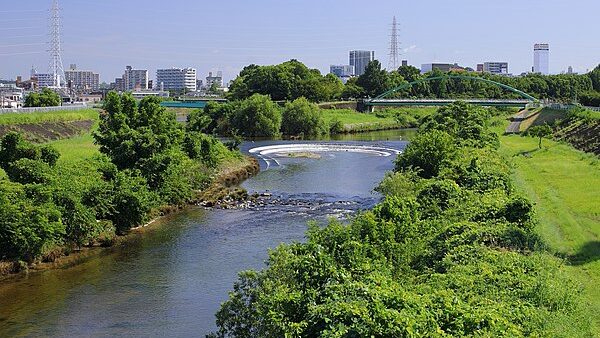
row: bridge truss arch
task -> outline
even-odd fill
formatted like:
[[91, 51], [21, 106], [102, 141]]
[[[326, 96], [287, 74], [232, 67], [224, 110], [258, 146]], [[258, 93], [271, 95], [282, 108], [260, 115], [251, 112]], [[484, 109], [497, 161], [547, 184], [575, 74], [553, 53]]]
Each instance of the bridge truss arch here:
[[522, 91], [510, 86], [491, 80], [476, 76], [454, 75], [446, 75], [442, 76], [439, 76], [427, 78], [407, 83], [391, 89], [372, 99], [373, 100], [382, 100], [391, 94], [392, 94], [401, 90], [410, 88], [416, 84], [428, 82], [436, 80], [451, 79], [462, 79], [479, 81], [492, 84], [498, 86], [511, 92], [515, 93], [524, 98], [532, 102], [538, 102], [538, 99]]

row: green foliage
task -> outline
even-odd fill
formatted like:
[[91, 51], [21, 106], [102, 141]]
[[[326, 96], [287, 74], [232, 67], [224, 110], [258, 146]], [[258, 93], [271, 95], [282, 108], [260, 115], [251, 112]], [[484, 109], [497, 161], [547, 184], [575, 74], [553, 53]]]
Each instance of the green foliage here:
[[587, 106], [596, 107], [600, 107], [600, 92], [598, 91], [587, 91], [589, 92], [584, 92], [580, 94], [579, 95], [579, 100], [582, 105]]
[[22, 184], [0, 181], [0, 259], [18, 259], [30, 262], [35, 260], [50, 250], [55, 246], [61, 244], [65, 228], [61, 221], [61, 214], [52, 203], [37, 203], [28, 197]]
[[592, 71], [587, 74], [590, 79], [592, 83], [592, 87], [596, 92], [600, 92], [600, 65], [597, 65]]
[[183, 133], [174, 113], [168, 112], [165, 108], [160, 106], [160, 99], [155, 97], [145, 97], [138, 105], [130, 94], [124, 94], [120, 96], [111, 92], [106, 98], [104, 107], [107, 112], [101, 119], [98, 130], [94, 135], [96, 142], [100, 147], [100, 151], [109, 156], [119, 169], [127, 169], [136, 168], [141, 160], [150, 158], [155, 155], [166, 151], [179, 145], [183, 137]]
[[455, 139], [446, 132], [437, 130], [432, 130], [427, 132], [418, 134], [399, 156], [396, 162], [396, 171], [404, 171], [408, 169], [417, 170], [419, 175], [424, 178], [436, 177], [444, 164], [452, 160], [456, 154], [456, 150]]
[[329, 133], [332, 135], [339, 134], [343, 132], [344, 132], [344, 124], [337, 118], [333, 118], [329, 123]]
[[112, 208], [115, 212], [107, 218], [112, 221], [115, 226], [118, 233], [124, 233], [133, 227], [142, 225], [149, 220], [149, 213], [154, 207], [158, 206], [159, 198], [156, 193], [152, 192], [148, 187], [146, 181], [138, 172], [127, 170], [123, 171], [119, 171], [112, 183], [113, 187], [113, 202]]
[[549, 125], [545, 124], [544, 125], [540, 125], [531, 127], [526, 131], [529, 136], [539, 138], [538, 148], [542, 150], [542, 139], [551, 136], [553, 132], [552, 128]]
[[278, 135], [280, 131], [282, 117], [280, 108], [266, 95], [255, 94], [241, 102], [238, 109], [234, 111], [231, 117], [231, 125], [232, 129], [237, 130], [241, 136], [250, 137], [272, 137]]
[[483, 108], [476, 107], [461, 101], [459, 101], [441, 108], [435, 113], [425, 118], [421, 126], [421, 131], [439, 130], [447, 132], [456, 139], [459, 144], [474, 147], [484, 147], [489, 146], [495, 148], [499, 148], [499, 143], [497, 135], [489, 129], [488, 123], [489, 115]]
[[24, 106], [27, 107], [52, 107], [61, 105], [61, 97], [55, 92], [48, 88], [43, 88], [40, 93], [34, 92], [30, 93], [25, 99]]
[[316, 104], [312, 104], [306, 98], [300, 98], [286, 104], [283, 110], [282, 117], [282, 123], [281, 130], [284, 135], [319, 135], [327, 132], [323, 118], [322, 113]]
[[381, 68], [380, 62], [376, 60], [370, 62], [367, 66], [363, 75], [359, 76], [357, 82], [356, 80], [356, 85], [361, 87], [366, 95], [366, 96], [370, 97], [374, 97], [384, 92], [388, 89], [393, 88], [387, 71]]
[[231, 99], [238, 100], [243, 100], [248, 98], [255, 94], [269, 95], [273, 100], [279, 101], [282, 100], [290, 101], [302, 97], [314, 102], [337, 99], [342, 93], [343, 85], [340, 80], [330, 75], [322, 76], [318, 70], [314, 69], [310, 69], [300, 62], [296, 60], [291, 60], [275, 66], [262, 66], [252, 65], [246, 66], [232, 83], [228, 94]]

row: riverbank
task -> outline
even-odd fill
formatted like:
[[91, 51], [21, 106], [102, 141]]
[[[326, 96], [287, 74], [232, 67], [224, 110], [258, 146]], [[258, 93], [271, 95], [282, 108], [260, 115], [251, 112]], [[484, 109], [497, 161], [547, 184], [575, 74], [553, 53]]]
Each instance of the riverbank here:
[[500, 153], [511, 160], [513, 167], [512, 176], [518, 190], [532, 200], [536, 205], [536, 213], [540, 221], [536, 229], [553, 254], [565, 259], [565, 265], [560, 268], [577, 282], [582, 290], [582, 295], [593, 321], [595, 334], [600, 335], [600, 267], [600, 194], [600, 190], [593, 188], [600, 186], [600, 163], [595, 155], [585, 153], [573, 148], [570, 144], [549, 140], [543, 140], [543, 149], [538, 149], [537, 138], [504, 135], [500, 137]]
[[179, 212], [195, 205], [206, 205], [205, 201], [214, 201], [212, 206], [230, 198], [242, 198], [248, 194], [243, 189], [236, 187], [245, 180], [257, 174], [260, 169], [259, 163], [255, 158], [248, 156], [242, 156], [238, 158], [232, 158], [225, 162], [220, 164], [209, 188], [196, 192], [196, 196], [186, 206], [164, 206], [157, 210], [158, 215], [144, 225], [131, 229], [127, 234], [113, 237], [105, 241], [96, 241], [93, 245], [80, 248], [79, 250], [72, 250], [66, 247], [56, 251], [62, 251], [62, 254], [57, 254], [48, 261], [40, 261], [30, 264], [20, 261], [10, 262], [0, 260], [0, 282], [4, 282], [19, 278], [25, 275], [50, 269], [60, 269], [74, 266], [84, 262], [90, 258], [101, 254], [112, 247], [124, 246], [135, 240], [149, 228], [155, 224], [160, 223]]

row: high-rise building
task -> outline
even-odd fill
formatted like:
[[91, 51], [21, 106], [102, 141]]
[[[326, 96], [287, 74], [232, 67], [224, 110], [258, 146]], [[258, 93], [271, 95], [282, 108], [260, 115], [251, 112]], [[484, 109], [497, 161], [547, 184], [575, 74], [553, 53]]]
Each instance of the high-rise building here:
[[483, 72], [484, 72], [501, 75], [507, 75], [509, 74], [508, 67], [508, 62], [484, 62], [483, 67]]
[[70, 69], [65, 71], [65, 79], [67, 86], [74, 90], [83, 91], [87, 90], [92, 91], [98, 90], [100, 86], [99, 83], [99, 74], [89, 71], [81, 70], [77, 70], [75, 64], [71, 64]]
[[169, 69], [158, 69], [156, 73], [156, 86], [162, 90], [176, 90], [197, 91], [197, 84], [196, 82], [197, 78], [196, 69], [190, 68], [171, 68]]
[[134, 69], [130, 66], [127, 66], [125, 72], [123, 76], [123, 91], [144, 90], [148, 89], [148, 70]]
[[358, 50], [354, 50], [349, 52], [349, 65], [354, 67], [354, 74], [352, 75], [358, 76], [363, 75], [368, 64], [370, 62], [375, 60], [375, 51]]
[[540, 73], [545, 75], [549, 75], [549, 44], [534, 44], [534, 60], [533, 73]]

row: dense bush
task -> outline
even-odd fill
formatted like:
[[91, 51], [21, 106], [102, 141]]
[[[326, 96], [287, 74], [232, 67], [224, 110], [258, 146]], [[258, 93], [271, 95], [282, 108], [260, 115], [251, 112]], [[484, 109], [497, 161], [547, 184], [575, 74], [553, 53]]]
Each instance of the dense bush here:
[[34, 92], [30, 93], [25, 99], [24, 106], [27, 107], [46, 107], [61, 106], [61, 97], [55, 92], [48, 88], [43, 88], [40, 93]]
[[250, 97], [240, 102], [238, 109], [234, 110], [230, 120], [232, 130], [236, 130], [239, 135], [249, 137], [272, 137], [279, 134], [281, 126], [281, 109], [265, 95], [255, 94]]
[[418, 171], [420, 176], [426, 178], [437, 176], [440, 170], [445, 163], [453, 159], [456, 153], [456, 148], [455, 139], [446, 132], [437, 130], [433, 130], [428, 132], [418, 134], [405, 149], [398, 158], [396, 162], [396, 171], [403, 171], [409, 169], [413, 169]]
[[282, 121], [281, 130], [284, 135], [300, 135], [313, 136], [327, 133], [328, 132], [321, 112], [317, 105], [311, 103], [305, 98], [300, 98], [286, 104], [282, 113]]
[[291, 60], [282, 64], [271, 66], [266, 66], [250, 65], [244, 68], [230, 86], [228, 96], [234, 100], [243, 100], [248, 98], [255, 94], [260, 94], [269, 96], [274, 100], [278, 101], [282, 100], [291, 101], [301, 97], [304, 97], [314, 102], [330, 100], [334, 100], [340, 97], [344, 86], [341, 81], [333, 75], [329, 74], [322, 76], [317, 69], [310, 69], [300, 62], [296, 60]]
[[590, 92], [585, 92], [580, 94], [579, 96], [579, 100], [582, 105], [587, 106], [596, 107], [600, 107], [600, 92], [596, 91], [588, 91]]

